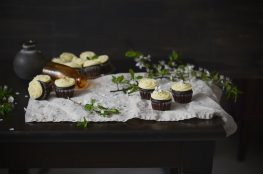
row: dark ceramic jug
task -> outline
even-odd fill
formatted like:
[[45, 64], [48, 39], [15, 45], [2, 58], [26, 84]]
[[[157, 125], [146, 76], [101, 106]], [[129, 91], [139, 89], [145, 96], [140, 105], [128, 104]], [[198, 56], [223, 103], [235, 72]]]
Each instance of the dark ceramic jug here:
[[26, 80], [30, 80], [36, 75], [41, 73], [46, 61], [43, 55], [40, 51], [36, 49], [36, 42], [30, 40], [26, 42], [25, 41], [22, 45], [22, 48], [17, 54], [15, 57], [13, 64], [14, 70], [17, 76], [22, 79]]

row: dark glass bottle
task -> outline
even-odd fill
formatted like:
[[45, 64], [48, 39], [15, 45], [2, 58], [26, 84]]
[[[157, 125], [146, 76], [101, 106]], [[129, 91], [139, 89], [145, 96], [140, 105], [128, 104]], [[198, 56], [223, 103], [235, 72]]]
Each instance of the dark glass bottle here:
[[17, 76], [22, 79], [27, 80], [31, 80], [35, 75], [40, 74], [46, 62], [46, 61], [41, 51], [36, 49], [36, 42], [31, 40], [27, 41], [22, 44], [22, 48], [17, 54], [14, 59], [13, 64], [14, 70]]

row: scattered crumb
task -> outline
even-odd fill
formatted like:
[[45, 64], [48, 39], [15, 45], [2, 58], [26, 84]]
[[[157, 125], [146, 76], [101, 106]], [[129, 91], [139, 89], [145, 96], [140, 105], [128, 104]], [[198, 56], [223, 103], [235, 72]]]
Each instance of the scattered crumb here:
[[21, 93], [17, 92], [14, 94], [18, 95]]
[[9, 131], [14, 131], [14, 128], [9, 128]]
[[25, 98], [28, 98], [30, 96], [26, 95], [25, 94]]

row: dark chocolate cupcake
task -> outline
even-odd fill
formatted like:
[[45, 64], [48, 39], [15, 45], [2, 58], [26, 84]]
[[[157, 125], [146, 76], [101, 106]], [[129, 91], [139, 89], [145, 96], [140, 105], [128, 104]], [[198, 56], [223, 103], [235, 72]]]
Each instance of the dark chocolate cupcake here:
[[33, 80], [29, 83], [28, 90], [28, 91], [30, 98], [37, 100], [43, 100], [47, 98], [49, 94], [47, 87], [43, 82], [35, 80]]
[[55, 81], [55, 92], [57, 97], [65, 98], [69, 98], [73, 97], [74, 93], [75, 84], [75, 80], [73, 78], [65, 77], [64, 78], [58, 79]]
[[148, 78], [144, 78], [140, 80], [138, 85], [140, 93], [141, 99], [143, 99], [150, 100], [151, 98], [151, 94], [154, 90], [156, 86], [157, 88], [157, 84], [156, 80]]
[[89, 79], [93, 79], [98, 77], [102, 74], [108, 73], [111, 69], [111, 66], [109, 60], [108, 61], [109, 57], [106, 55], [100, 55], [102, 56], [95, 57], [85, 61], [83, 65], [83, 67], [81, 71], [81, 74], [86, 76]]
[[163, 111], [170, 110], [171, 108], [172, 97], [169, 91], [168, 91], [157, 89], [156, 91], [155, 89], [151, 95], [151, 101], [152, 107], [154, 110], [158, 110]]
[[187, 103], [191, 102], [193, 93], [192, 87], [190, 83], [186, 83], [182, 81], [178, 82], [177, 82], [173, 84], [172, 84], [171, 88], [173, 97], [176, 102], [181, 103]]
[[52, 80], [50, 76], [48, 75], [38, 75], [36, 76], [35, 76], [33, 80], [40, 81], [41, 84], [44, 85], [46, 91], [48, 95], [49, 95], [52, 90]]

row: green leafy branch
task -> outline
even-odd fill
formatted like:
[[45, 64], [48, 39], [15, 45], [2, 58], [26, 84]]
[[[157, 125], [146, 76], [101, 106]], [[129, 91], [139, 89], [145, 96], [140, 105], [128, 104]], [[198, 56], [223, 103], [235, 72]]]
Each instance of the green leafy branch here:
[[97, 103], [95, 99], [91, 99], [91, 102], [90, 103], [85, 105], [84, 108], [86, 110], [92, 113], [94, 112], [102, 116], [107, 117], [113, 114], [118, 114], [120, 113], [118, 109], [114, 108], [109, 108], [105, 107], [98, 103]]
[[129, 69], [129, 73], [130, 77], [126, 79], [125, 78], [123, 75], [117, 76], [112, 76], [112, 82], [117, 85], [117, 89], [115, 90], [109, 91], [112, 92], [117, 92], [121, 91], [125, 93], [130, 94], [135, 92], [139, 90], [138, 85], [138, 80], [142, 79], [142, 76], [136, 76], [133, 69]]
[[6, 116], [7, 114], [13, 110], [14, 106], [14, 97], [12, 95], [12, 90], [10, 89], [5, 85], [6, 86], [0, 86], [0, 117], [2, 116]]
[[164, 78], [172, 80], [170, 81], [186, 80], [190, 80], [193, 78], [200, 79], [207, 82], [209, 84], [214, 84], [222, 88], [226, 95], [230, 99], [237, 100], [238, 95], [242, 93], [231, 81], [228, 77], [223, 76], [218, 73], [211, 73], [207, 70], [203, 68], [196, 69], [193, 65], [188, 64], [184, 63], [180, 55], [176, 51], [172, 51], [167, 60], [161, 60], [158, 64], [154, 64], [151, 62], [150, 55], [145, 56], [140, 52], [131, 50], [126, 52], [125, 56], [130, 58], [134, 58], [137, 67], [145, 69], [148, 77], [157, 79], [158, 78]]

